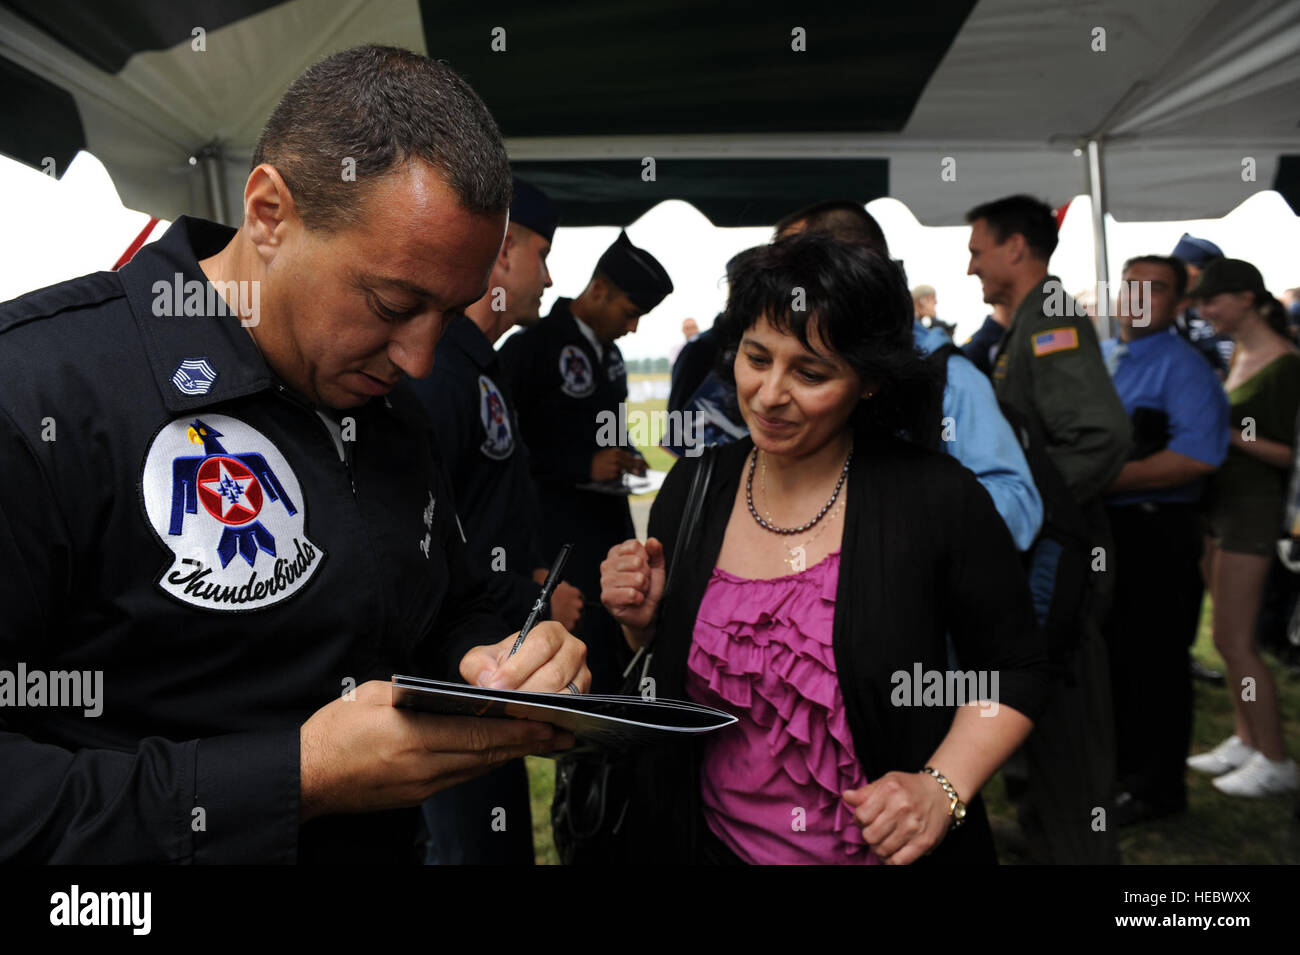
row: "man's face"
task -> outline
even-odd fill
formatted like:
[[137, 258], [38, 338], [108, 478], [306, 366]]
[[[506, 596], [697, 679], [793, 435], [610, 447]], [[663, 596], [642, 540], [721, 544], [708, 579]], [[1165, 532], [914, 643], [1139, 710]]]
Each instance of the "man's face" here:
[[480, 216], [465, 211], [453, 191], [424, 163], [414, 162], [365, 186], [361, 224], [330, 231], [309, 229], [293, 214], [280, 225], [285, 235], [266, 264], [263, 313], [267, 318], [253, 336], [270, 365], [292, 387], [314, 403], [338, 409], [354, 408], [391, 390], [403, 374], [419, 379], [431, 373], [435, 348], [449, 317], [482, 297], [504, 234], [505, 216]]
[[510, 247], [507, 253], [507, 270], [502, 277], [502, 285], [505, 289], [509, 323], [529, 327], [539, 320], [542, 295], [552, 283], [547, 264], [551, 244], [546, 238], [529, 228], [513, 224], [509, 227]]
[[593, 330], [602, 343], [610, 343], [627, 334], [636, 332], [642, 312], [619, 288], [598, 279], [601, 288], [594, 300]]
[[1167, 330], [1176, 318], [1179, 302], [1174, 289], [1175, 276], [1169, 267], [1153, 263], [1138, 262], [1124, 270], [1118, 296], [1118, 320], [1125, 333], [1124, 338], [1138, 338]]
[[970, 258], [967, 275], [976, 275], [981, 280], [984, 302], [991, 304], [1012, 304], [1009, 299], [1013, 293], [1013, 268], [1010, 237], [1000, 244], [984, 218], [974, 220], [968, 247]]
[[930, 295], [924, 295], [917, 299], [915, 303], [915, 310], [917, 315], [921, 317], [930, 318], [936, 317], [937, 311], [937, 301], [936, 296]]

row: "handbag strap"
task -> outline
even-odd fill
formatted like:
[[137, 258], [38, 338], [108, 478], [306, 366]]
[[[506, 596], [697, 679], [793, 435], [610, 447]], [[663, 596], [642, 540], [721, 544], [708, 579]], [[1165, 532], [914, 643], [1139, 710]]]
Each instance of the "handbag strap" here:
[[[716, 456], [716, 447], [704, 448], [699, 464], [694, 472], [679, 525], [663, 593], [659, 605], [662, 609], [671, 591], [681, 556], [689, 551], [689, 547], [697, 534], [701, 521], [706, 493], [710, 482]], [[624, 681], [636, 667], [638, 663], [642, 663], [642, 679], [648, 672], [652, 653], [648, 644], [639, 648], [623, 672]]]
[[670, 592], [682, 554], [687, 553], [698, 531], [700, 525], [707, 488], [711, 478], [716, 452], [714, 448], [706, 448], [699, 464], [694, 473], [679, 525], [665, 587], [660, 606]]

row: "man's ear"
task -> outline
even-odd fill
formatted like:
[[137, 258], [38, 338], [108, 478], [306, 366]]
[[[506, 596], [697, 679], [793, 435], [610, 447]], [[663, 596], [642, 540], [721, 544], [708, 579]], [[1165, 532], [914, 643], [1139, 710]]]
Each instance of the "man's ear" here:
[[1009, 262], [1014, 265], [1019, 265], [1024, 261], [1029, 251], [1025, 238], [1021, 233], [1013, 233], [1006, 238], [1005, 247]]
[[509, 271], [510, 267], [509, 257], [517, 244], [515, 238], [510, 229], [507, 229], [497, 259], [497, 266], [503, 271]]
[[252, 170], [246, 183], [244, 198], [244, 229], [264, 264], [270, 264], [291, 227], [301, 222], [290, 190], [279, 173], [271, 164], [262, 163]]

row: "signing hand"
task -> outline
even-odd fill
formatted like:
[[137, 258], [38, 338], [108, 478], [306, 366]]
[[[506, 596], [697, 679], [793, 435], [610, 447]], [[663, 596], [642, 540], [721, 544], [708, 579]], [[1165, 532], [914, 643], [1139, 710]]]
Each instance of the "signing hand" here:
[[584, 693], [589, 688], [591, 677], [585, 663], [586, 645], [555, 621], [545, 621], [535, 625], [516, 654], [508, 656], [518, 634], [512, 635], [495, 645], [475, 647], [468, 652], [460, 663], [460, 674], [467, 683], [475, 686], [543, 692], [562, 692], [571, 681]]
[[859, 789], [844, 791], [843, 798], [854, 810], [854, 820], [862, 829], [864, 841], [886, 865], [906, 865], [931, 852], [945, 837], [951, 823], [948, 797], [933, 777], [922, 773], [907, 773], [894, 771]]

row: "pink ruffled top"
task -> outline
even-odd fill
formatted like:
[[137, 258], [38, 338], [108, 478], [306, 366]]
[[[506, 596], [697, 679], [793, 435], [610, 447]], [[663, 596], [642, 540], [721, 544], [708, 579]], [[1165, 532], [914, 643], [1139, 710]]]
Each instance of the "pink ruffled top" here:
[[752, 864], [879, 864], [878, 858], [867, 847], [840, 792], [863, 786], [867, 782], [855, 753], [832, 652], [832, 632], [840, 553], [836, 550], [815, 566], [786, 577], [749, 581], [715, 567], [701, 604], [688, 657], [686, 691], [692, 700], [732, 712], [740, 723], [708, 737], [705, 744], [700, 786], [705, 817], [711, 831], [739, 857]]

